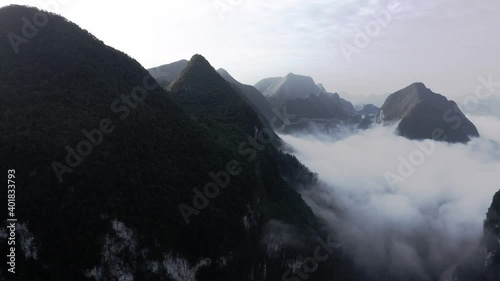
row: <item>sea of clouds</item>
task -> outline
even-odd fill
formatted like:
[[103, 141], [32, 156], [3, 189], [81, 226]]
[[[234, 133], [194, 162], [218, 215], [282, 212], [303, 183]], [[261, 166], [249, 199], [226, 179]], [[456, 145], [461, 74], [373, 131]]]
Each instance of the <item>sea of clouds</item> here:
[[371, 276], [375, 276], [380, 280], [434, 280], [444, 269], [472, 257], [481, 256], [480, 244], [483, 232], [483, 222], [493, 196], [500, 188], [500, 119], [493, 117], [469, 117], [482, 135], [467, 144], [452, 144], [430, 141], [412, 141], [396, 135], [395, 127], [379, 126], [363, 131], [343, 130], [333, 136], [319, 133], [312, 135], [280, 135], [298, 159], [317, 174], [321, 183], [302, 192], [303, 197], [317, 215], [335, 231], [348, 254]]

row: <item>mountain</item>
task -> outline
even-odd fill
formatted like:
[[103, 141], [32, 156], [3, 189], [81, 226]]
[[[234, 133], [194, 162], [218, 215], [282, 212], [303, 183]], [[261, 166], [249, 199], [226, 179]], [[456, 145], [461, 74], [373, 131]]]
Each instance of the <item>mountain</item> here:
[[[341, 97], [339, 97], [341, 96], [337, 93], [332, 94], [336, 96], [341, 99], [340, 100], [343, 108], [348, 111], [351, 112], [356, 112], [356, 110], [353, 104], [348, 100]], [[321, 83], [318, 83], [317, 85], [321, 92], [324, 93], [329, 93]]]
[[151, 76], [159, 82], [159, 84], [166, 88], [167, 86], [178, 78], [182, 70], [187, 66], [188, 62], [187, 60], [182, 60], [175, 62], [171, 63], [149, 69], [148, 70]]
[[[301, 266], [304, 257], [311, 256], [319, 241], [326, 239], [318, 221], [291, 184], [312, 181], [315, 177], [291, 156], [283, 154], [274, 145], [264, 146], [255, 139], [266, 139], [260, 132], [262, 125], [257, 115], [202, 57], [194, 56], [173, 85], [171, 94], [163, 89], [137, 61], [105, 44], [67, 19], [50, 13], [50, 22], [19, 46], [17, 55], [8, 40], [0, 40], [0, 159], [10, 159], [1, 163], [3, 171], [15, 169], [17, 230], [16, 279], [25, 280], [276, 280], [294, 265]], [[0, 37], [8, 38], [10, 32], [22, 34], [24, 20], [46, 13], [33, 8], [18, 6], [0, 8]], [[341, 253], [324, 243], [331, 256], [314, 272], [308, 272], [309, 280], [324, 280], [328, 275], [342, 281], [355, 279]], [[8, 253], [7, 237], [3, 231], [0, 237], [0, 252]], [[303, 173], [296, 173], [282, 169], [287, 166]], [[282, 176], [287, 172], [297, 174], [295, 178]], [[0, 276], [8, 275], [2, 266]]]
[[353, 123], [360, 121], [359, 116], [356, 116], [356, 111], [352, 103], [340, 97], [338, 93], [328, 93], [322, 84], [316, 84], [311, 77], [291, 73], [284, 77], [274, 78], [266, 78], [257, 83], [255, 87], [263, 92], [270, 104], [276, 108], [281, 109], [294, 116], [284, 128], [284, 132], [291, 133], [302, 131], [313, 132], [317, 129], [327, 132], [332, 132], [340, 125], [346, 122]]
[[386, 100], [380, 111], [380, 119], [385, 123], [391, 123], [400, 121], [397, 129], [399, 134], [410, 139], [432, 139], [454, 143], [459, 142], [464, 143], [469, 141], [471, 137], [478, 137], [479, 134], [475, 126], [460, 110], [454, 101], [450, 101], [445, 97], [439, 94], [434, 93], [422, 83], [414, 83], [407, 87], [390, 95]]
[[295, 115], [299, 118], [320, 119], [333, 119], [346, 120], [353, 116], [352, 111], [348, 110], [344, 107], [344, 103], [338, 94], [321, 93], [318, 95], [312, 94], [305, 98], [287, 100], [284, 105], [289, 113]]
[[256, 89], [262, 93], [263, 93], [270, 87], [274, 84], [284, 78], [280, 77], [270, 77], [272, 78], [267, 78], [263, 79], [253, 86], [256, 88]]
[[324, 84], [318, 83], [317, 86], [322, 92], [327, 92], [326, 88], [322, 85]]
[[234, 86], [236, 92], [240, 93], [241, 95], [253, 109], [256, 112], [260, 113], [267, 121], [271, 121], [276, 115], [273, 111], [272, 107], [264, 96], [255, 87], [248, 85], [243, 84], [239, 82], [235, 79], [225, 70], [221, 68], [216, 71], [228, 82]]
[[484, 223], [484, 238], [486, 246], [486, 254], [487, 254], [485, 263], [486, 271], [486, 280], [500, 280], [500, 191], [495, 194], [492, 203], [487, 213], [486, 219]]
[[261, 81], [256, 84], [256, 88], [259, 89], [272, 105], [277, 108], [281, 108], [287, 100], [305, 98], [312, 94], [317, 95], [323, 91], [317, 86], [312, 78], [307, 76], [297, 75], [290, 73], [286, 76], [278, 79], [274, 78], [269, 78], [265, 80]]
[[372, 104], [365, 104], [362, 109], [358, 111], [359, 114], [366, 115], [371, 115], [375, 116], [379, 114], [380, 110], [381, 109]]
[[349, 101], [343, 98], [342, 99], [338, 93], [333, 94], [339, 97], [343, 108], [348, 111], [351, 112], [356, 112], [356, 110], [352, 103]]
[[[257, 236], [249, 239], [255, 239], [254, 249], [247, 249], [246, 259], [258, 259], [258, 250], [263, 248], [258, 245], [263, 244], [266, 251], [268, 264], [273, 265], [268, 272], [269, 281], [281, 278], [286, 269], [283, 265], [298, 259], [308, 249], [300, 245], [313, 246], [321, 231], [312, 212], [292, 187], [303, 186], [314, 182], [316, 177], [297, 161], [295, 157], [283, 153], [280, 149], [281, 141], [259, 117], [243, 96], [239, 95], [235, 88], [219, 74], [224, 71], [216, 71], [202, 55], [194, 55], [188, 65], [171, 87], [171, 96], [186, 112], [191, 117], [215, 135], [218, 143], [225, 147], [232, 147], [239, 152], [233, 156], [242, 166], [249, 179], [243, 182], [250, 182], [252, 186], [232, 191], [233, 204], [241, 207], [242, 211], [250, 209], [253, 216], [258, 217], [260, 222], [252, 226]], [[268, 228], [283, 227], [293, 232], [293, 241], [267, 241]], [[332, 265], [342, 276], [346, 270], [336, 265]], [[245, 141], [254, 138], [254, 149], [250, 149], [250, 144]], [[332, 273], [330, 269], [326, 271]]]

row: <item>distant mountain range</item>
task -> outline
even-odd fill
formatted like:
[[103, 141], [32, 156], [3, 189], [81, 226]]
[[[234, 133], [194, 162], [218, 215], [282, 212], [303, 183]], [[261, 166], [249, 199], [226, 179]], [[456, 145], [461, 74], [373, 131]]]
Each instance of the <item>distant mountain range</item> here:
[[166, 87], [177, 79], [182, 71], [188, 64], [188, 60], [181, 60], [179, 61], [148, 69], [148, 71], [152, 77], [156, 79], [159, 83], [161, 85], [166, 88]]
[[239, 93], [252, 107], [252, 108], [262, 116], [263, 116], [266, 121], [272, 120], [277, 114], [273, 112], [273, 108], [266, 98], [263, 95], [263, 94], [254, 87], [249, 85], [245, 85], [239, 82], [235, 79], [224, 69], [221, 68], [216, 71], [220, 74], [219, 75], [232, 85], [235, 91]]
[[290, 114], [294, 116], [294, 120], [286, 128], [286, 132], [302, 131], [311, 125], [315, 126], [324, 127], [326, 131], [341, 125], [345, 122], [352, 123], [358, 123], [362, 120], [351, 102], [340, 97], [339, 93], [328, 93], [322, 84], [316, 84], [312, 77], [290, 73], [284, 77], [280, 77], [266, 78], [258, 82], [255, 86], [256, 89], [262, 92], [272, 106], [279, 109], [285, 110]]
[[[227, 81], [233, 85], [235, 89], [267, 123], [275, 114], [274, 110], [285, 110], [294, 117], [286, 127], [286, 132], [302, 131], [308, 127], [323, 128], [330, 133], [332, 128], [343, 125], [354, 126], [361, 128], [369, 128], [375, 121], [374, 116], [379, 116], [384, 123], [398, 122], [398, 133], [410, 139], [438, 139], [449, 142], [468, 142], [470, 138], [479, 136], [479, 132], [453, 101], [449, 101], [443, 96], [430, 91], [423, 83], [415, 83], [399, 91], [388, 96], [383, 103], [381, 110], [375, 105], [370, 103], [363, 104], [357, 111], [350, 101], [341, 97], [338, 93], [328, 93], [321, 83], [316, 84], [312, 77], [290, 73], [284, 77], [274, 77], [262, 79], [255, 86], [245, 85], [239, 82], [223, 69], [218, 69], [219, 74]], [[185, 60], [174, 63], [150, 70], [151, 73], [158, 73], [160, 69], [176, 80], [181, 68], [186, 66]], [[475, 111], [476, 115], [492, 114], [485, 104], [479, 104]], [[368, 98], [378, 103], [385, 95]], [[167, 76], [163, 75], [159, 78], [165, 80]], [[493, 101], [491, 107], [496, 106]]]
[[[263, 81], [261, 81], [256, 84], [256, 88], [259, 89], [272, 105], [277, 108], [281, 108], [287, 100], [305, 98], [312, 94], [313, 95], [317, 95], [323, 92], [316, 84], [312, 78], [308, 76], [298, 75], [290, 73], [284, 77], [276, 78], [268, 78]], [[265, 90], [263, 86], [267, 86]]]

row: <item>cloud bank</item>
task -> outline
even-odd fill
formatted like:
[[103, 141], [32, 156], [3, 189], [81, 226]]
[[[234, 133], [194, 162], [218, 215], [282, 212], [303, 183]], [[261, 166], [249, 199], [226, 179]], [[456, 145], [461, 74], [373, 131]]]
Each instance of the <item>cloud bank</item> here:
[[[360, 266], [365, 269], [367, 274], [383, 280], [435, 280], [444, 269], [465, 259], [472, 254], [476, 255], [482, 235], [482, 224], [494, 193], [500, 189], [500, 120], [492, 117], [471, 118], [483, 137], [472, 140], [468, 145], [413, 141], [394, 135], [394, 127], [378, 127], [346, 136], [332, 138], [324, 135], [293, 136], [287, 135], [281, 136], [293, 149], [296, 156], [313, 171], [317, 173], [323, 185], [303, 191], [303, 197], [319, 217], [325, 220], [337, 233], [344, 247]], [[399, 176], [398, 170], [405, 158], [414, 169], [413, 173], [394, 185], [388, 182], [386, 176], [389, 171]], [[435, 148], [429, 153], [420, 153], [426, 157], [413, 166], [410, 156], [423, 148]]]

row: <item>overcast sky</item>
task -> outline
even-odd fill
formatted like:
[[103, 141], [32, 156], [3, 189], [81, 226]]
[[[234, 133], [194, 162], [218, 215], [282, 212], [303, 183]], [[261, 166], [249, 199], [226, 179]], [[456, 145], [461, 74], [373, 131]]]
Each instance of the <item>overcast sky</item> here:
[[[354, 95], [380, 94], [395, 91], [415, 81], [423, 82], [432, 89], [447, 96], [463, 95], [473, 91], [478, 83], [478, 77], [491, 74], [500, 82], [500, 0], [469, 1], [463, 0], [415, 0], [411, 1], [381, 0], [180, 0], [103, 1], [93, 0], [22, 0], [16, 1], [0, 0], [2, 6], [11, 3], [33, 5], [59, 13], [92, 33], [107, 44], [128, 54], [148, 68], [190, 57], [196, 53], [203, 54], [216, 68], [223, 67], [242, 83], [254, 84], [264, 77], [283, 76], [290, 72], [312, 76], [319, 83], [323, 83], [329, 91], [346, 91]], [[365, 29], [369, 29], [367, 41], [355, 44], [355, 36]], [[50, 1], [61, 4], [46, 6]]]

